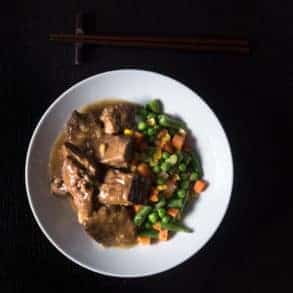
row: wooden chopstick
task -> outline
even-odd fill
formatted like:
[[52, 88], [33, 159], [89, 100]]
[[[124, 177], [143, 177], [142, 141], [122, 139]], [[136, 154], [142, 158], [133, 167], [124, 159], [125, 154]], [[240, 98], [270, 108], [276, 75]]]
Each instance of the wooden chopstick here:
[[205, 38], [171, 37], [151, 37], [129, 36], [89, 35], [61, 34], [51, 34], [48, 38], [52, 41], [75, 43], [80, 43], [101, 45], [114, 46], [142, 47], [149, 48], [163, 48], [180, 49], [193, 51], [212, 52], [231, 52], [247, 54], [250, 50], [248, 41], [244, 39], [227, 39]]

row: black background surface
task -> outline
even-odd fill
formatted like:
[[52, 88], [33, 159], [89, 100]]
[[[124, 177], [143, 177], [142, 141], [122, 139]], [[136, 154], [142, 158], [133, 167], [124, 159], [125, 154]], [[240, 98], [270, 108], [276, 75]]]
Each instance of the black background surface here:
[[[291, 180], [292, 168], [286, 167], [290, 158], [292, 129], [290, 101], [292, 85], [292, 59], [291, 55], [293, 27], [292, 16], [293, 6], [289, 1], [236, 1], [229, 0], [163, 1], [97, 0], [93, 1], [10, 1], [1, 4], [0, 17], [0, 58], [1, 136], [1, 151], [0, 244], [0, 292], [20, 292], [36, 289], [42, 292], [68, 291], [84, 289], [107, 292], [115, 290], [143, 292], [191, 290], [197, 292], [292, 292], [289, 271], [290, 244], [289, 237], [292, 230], [289, 222], [290, 206], [289, 201], [292, 195]], [[202, 250], [182, 265], [169, 271], [152, 277], [136, 279], [121, 279], [102, 276], [86, 270], [70, 262], [49, 243], [36, 224], [28, 205], [24, 183], [24, 166], [26, 150], [34, 127], [47, 107], [65, 90], [78, 81], [94, 74], [120, 68], [137, 68], [156, 71], [180, 80], [197, 92], [216, 113], [228, 135], [232, 148], [235, 172], [235, 179], [231, 203], [223, 223], [214, 236]], [[73, 50], [71, 46], [49, 43], [48, 34], [54, 32], [73, 32], [74, 14], [78, 11], [90, 12], [94, 18], [91, 24], [91, 30], [103, 33], [189, 36], [201, 34], [244, 36], [251, 40], [253, 51], [252, 56], [243, 56], [212, 54], [197, 54], [167, 50], [120, 48], [96, 48], [89, 51], [87, 62], [79, 66], [73, 66]]]

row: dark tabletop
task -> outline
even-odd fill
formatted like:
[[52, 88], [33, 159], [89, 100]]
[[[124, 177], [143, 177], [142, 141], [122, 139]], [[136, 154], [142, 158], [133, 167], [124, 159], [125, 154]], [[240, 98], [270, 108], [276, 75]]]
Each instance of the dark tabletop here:
[[[55, 292], [59, 289], [66, 293], [75, 289], [94, 289], [96, 293], [114, 290], [144, 292], [180, 291], [209, 292], [290, 292], [289, 258], [290, 254], [289, 236], [293, 228], [289, 224], [291, 189], [291, 168], [285, 166], [291, 149], [292, 124], [289, 100], [292, 87], [292, 59], [290, 50], [292, 46], [292, 4], [288, 1], [239, 1], [229, 0], [133, 1], [127, 0], [63, 1], [9, 1], [1, 4], [0, 19], [1, 26], [0, 59], [1, 135], [2, 139], [1, 148], [0, 246], [0, 292], [23, 292], [29, 289], [36, 289], [42, 292]], [[179, 267], [152, 277], [136, 279], [123, 279], [106, 277], [86, 270], [68, 260], [53, 247], [39, 229], [29, 208], [24, 185], [24, 160], [30, 137], [36, 124], [47, 107], [65, 90], [76, 82], [94, 74], [120, 68], [138, 68], [160, 72], [180, 80], [197, 92], [217, 114], [229, 138], [232, 148], [235, 171], [235, 179], [231, 203], [221, 226], [213, 237], [203, 249]], [[73, 47], [48, 42], [48, 33], [73, 32], [74, 16], [77, 11], [84, 11], [90, 14], [89, 30], [102, 33], [191, 36], [200, 34], [235, 35], [250, 38], [253, 49], [251, 56], [191, 53], [168, 50], [100, 47], [88, 50], [86, 62], [79, 66], [73, 66]]]

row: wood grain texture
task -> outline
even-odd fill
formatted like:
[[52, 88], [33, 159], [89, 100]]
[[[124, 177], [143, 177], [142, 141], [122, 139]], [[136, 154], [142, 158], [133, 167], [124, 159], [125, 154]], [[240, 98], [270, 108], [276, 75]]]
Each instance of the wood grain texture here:
[[[291, 14], [293, 5], [274, 1], [260, 1], [251, 6], [248, 1], [223, 0], [219, 1], [136, 1], [132, 0], [82, 1], [8, 1], [0, 13], [0, 34], [5, 37], [5, 47], [1, 42], [0, 57], [0, 95], [2, 103], [0, 110], [2, 120], [1, 135], [2, 139], [0, 215], [0, 292], [21, 292], [34, 289], [44, 292], [71, 291], [73, 287], [82, 290], [135, 292], [181, 292], [183, 287], [193, 288], [193, 292], [290, 292], [291, 280], [288, 257], [291, 250], [287, 234], [291, 229], [290, 222], [292, 191], [288, 191], [287, 182], [291, 182], [291, 167], [286, 164], [292, 147], [288, 138], [292, 132], [292, 96], [293, 84], [292, 55], [293, 35]], [[24, 163], [26, 151], [32, 131], [42, 114], [55, 98], [70, 86], [84, 78], [97, 73], [118, 68], [138, 68], [157, 71], [171, 76], [185, 83], [197, 92], [213, 109], [223, 124], [232, 146], [235, 169], [235, 180], [231, 204], [222, 225], [208, 244], [195, 256], [177, 268], [153, 277], [133, 280], [108, 278], [85, 270], [67, 260], [52, 246], [41, 232], [33, 218], [27, 200], [24, 184]], [[77, 67], [73, 65], [74, 47], [49, 43], [48, 38], [49, 33], [62, 31], [72, 33], [74, 28], [74, 16], [77, 11], [85, 11], [93, 16], [89, 33], [145, 34], [179, 36], [191, 36], [200, 34], [241, 35], [252, 39], [254, 50], [252, 56], [208, 55], [174, 51], [126, 48], [87, 48], [85, 63]]]

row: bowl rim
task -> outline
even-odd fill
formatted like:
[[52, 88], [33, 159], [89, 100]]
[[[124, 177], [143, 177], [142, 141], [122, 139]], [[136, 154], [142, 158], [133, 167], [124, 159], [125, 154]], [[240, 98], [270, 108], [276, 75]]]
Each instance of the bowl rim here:
[[[53, 246], [62, 254], [74, 263], [90, 271], [111, 277], [128, 278], [135, 278], [151, 276], [165, 272], [175, 268], [185, 262], [201, 250], [211, 239], [215, 234], [222, 222], [227, 212], [231, 199], [233, 189], [234, 177], [234, 169], [233, 160], [230, 142], [222, 125], [216, 114], [208, 104], [194, 91], [188, 86], [172, 77], [156, 72], [147, 70], [126, 68], [127, 69], [118, 69], [107, 71], [90, 76], [74, 84], [58, 96], [48, 107], [39, 120], [35, 127], [28, 146], [26, 155], [25, 166], [25, 182], [26, 192], [30, 208], [33, 214], [34, 218], [42, 232]], [[101, 76], [109, 75], [119, 73], [126, 73], [128, 72], [152, 74], [162, 78], [168, 79], [173, 82], [177, 83], [181, 86], [187, 89], [197, 96], [206, 107], [211, 111], [219, 126], [226, 141], [227, 145], [228, 157], [230, 158], [231, 176], [231, 180], [229, 190], [228, 200], [223, 212], [217, 225], [215, 225], [211, 234], [202, 245], [198, 247], [198, 249], [188, 256], [183, 259], [175, 265], [165, 269], [141, 274], [123, 274], [113, 273], [94, 268], [83, 263], [73, 257], [61, 248], [47, 232], [43, 226], [35, 210], [30, 191], [30, 186], [28, 177], [29, 169], [29, 163], [31, 158], [32, 146], [39, 129], [47, 115], [56, 104], [65, 96], [70, 92], [84, 83]]]

